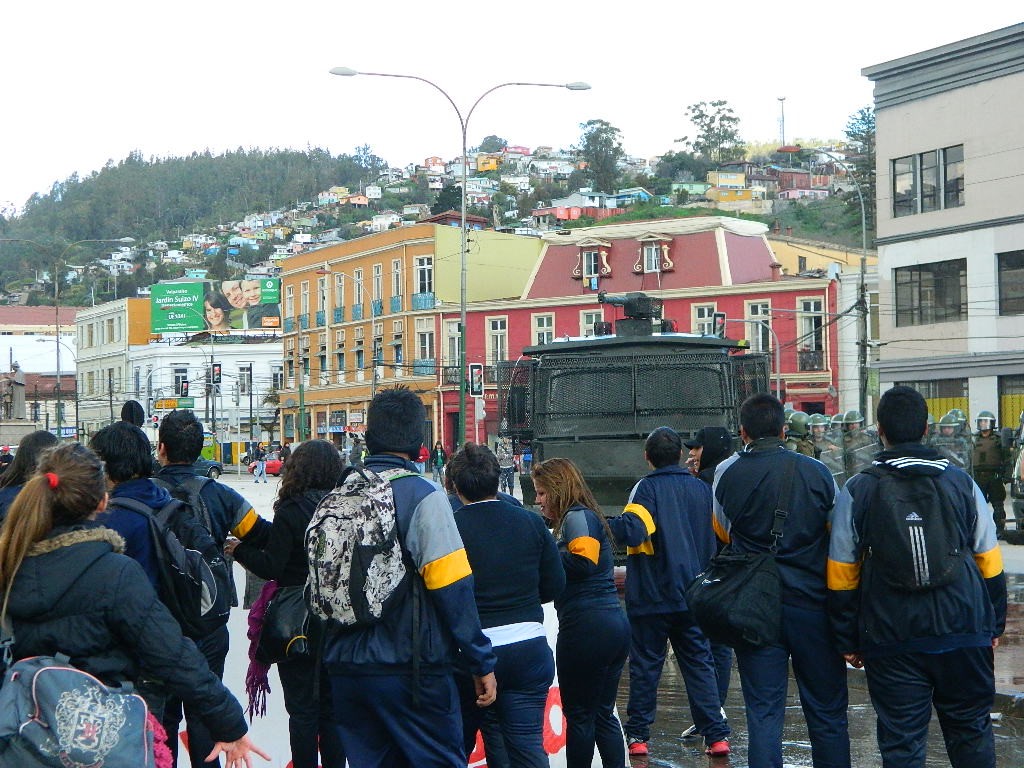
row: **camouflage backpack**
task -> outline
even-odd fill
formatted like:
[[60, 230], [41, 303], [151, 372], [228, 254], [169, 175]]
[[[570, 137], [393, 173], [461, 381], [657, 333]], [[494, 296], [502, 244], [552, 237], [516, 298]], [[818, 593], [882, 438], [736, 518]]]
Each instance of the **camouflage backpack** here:
[[396, 510], [391, 480], [417, 474], [403, 469], [389, 469], [378, 474], [367, 468], [357, 466], [351, 468], [341, 485], [322, 499], [313, 514], [305, 534], [309, 570], [306, 588], [308, 605], [312, 613], [328, 623], [343, 626], [365, 625], [379, 621], [394, 598], [403, 592], [409, 580], [410, 569], [405, 562], [398, 534]]

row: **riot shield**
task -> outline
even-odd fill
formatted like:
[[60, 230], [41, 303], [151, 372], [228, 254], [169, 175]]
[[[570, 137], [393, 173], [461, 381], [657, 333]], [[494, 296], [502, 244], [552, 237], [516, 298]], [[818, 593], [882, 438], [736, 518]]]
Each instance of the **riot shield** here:
[[821, 451], [819, 459], [828, 469], [838, 486], [841, 487], [845, 484], [847, 477], [844, 458], [844, 453], [841, 435], [837, 429], [828, 435], [838, 437], [838, 443], [831, 438], [815, 444]]
[[955, 436], [944, 436], [940, 435], [935, 438], [932, 445], [943, 457], [948, 459], [951, 464], [971, 473], [971, 448], [963, 438]]
[[851, 477], [871, 465], [874, 458], [882, 448], [877, 439], [877, 435], [871, 431], [862, 429], [847, 433], [844, 443], [844, 458], [847, 476]]

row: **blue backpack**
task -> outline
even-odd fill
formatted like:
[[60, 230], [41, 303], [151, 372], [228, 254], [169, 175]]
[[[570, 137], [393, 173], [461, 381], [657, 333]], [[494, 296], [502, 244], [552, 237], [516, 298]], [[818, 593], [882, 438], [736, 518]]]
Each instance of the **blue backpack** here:
[[11, 664], [12, 635], [9, 623], [5, 618], [2, 643], [6, 670], [0, 692], [0, 765], [24, 768], [152, 768], [154, 761], [153, 733], [147, 726], [148, 707], [141, 696], [132, 692], [132, 684], [126, 683], [121, 687], [110, 687], [91, 675], [71, 665], [68, 657], [63, 655], [30, 657]]

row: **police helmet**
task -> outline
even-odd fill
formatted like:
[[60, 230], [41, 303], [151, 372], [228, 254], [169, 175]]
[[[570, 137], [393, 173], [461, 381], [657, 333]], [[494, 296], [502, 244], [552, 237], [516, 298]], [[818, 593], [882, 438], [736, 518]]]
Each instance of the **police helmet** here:
[[808, 426], [814, 427], [812, 426], [829, 425], [829, 420], [825, 415], [818, 413], [814, 413], [816, 414], [811, 414], [808, 418]]
[[833, 415], [831, 419], [831, 427], [835, 428], [839, 428], [843, 425], [844, 414], [842, 413], [838, 413]]
[[953, 408], [947, 413], [953, 415], [954, 415], [958, 423], [962, 424], [966, 423], [967, 419], [966, 415], [963, 410], [957, 408]]
[[807, 435], [808, 429], [807, 429], [809, 418], [807, 414], [801, 411], [794, 411], [789, 415], [788, 424], [790, 434], [799, 437], [803, 437]]
[[959, 422], [955, 414], [951, 411], [944, 415], [939, 422], [939, 429], [941, 434], [943, 429], [948, 429], [949, 431], [945, 433], [947, 436], [953, 434], [955, 429], [959, 426]]
[[[976, 418], [977, 429], [980, 431], [990, 430], [994, 430], [996, 426], [996, 417], [991, 411], [984, 410], [979, 412]], [[988, 422], [985, 424], [981, 423], [983, 422]]]
[[850, 409], [842, 416], [842, 422], [844, 426], [856, 425], [862, 425], [864, 421], [863, 415], [858, 410]]

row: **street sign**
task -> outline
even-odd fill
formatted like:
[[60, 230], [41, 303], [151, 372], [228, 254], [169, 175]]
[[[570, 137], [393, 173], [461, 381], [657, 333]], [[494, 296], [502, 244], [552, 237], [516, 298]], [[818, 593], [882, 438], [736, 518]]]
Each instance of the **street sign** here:
[[195, 407], [195, 397], [180, 397], [176, 398], [165, 398], [154, 400], [153, 410], [173, 410], [179, 408], [188, 408], [190, 409]]
[[176, 408], [185, 408], [190, 409], [195, 407], [195, 397], [179, 397], [176, 401]]

